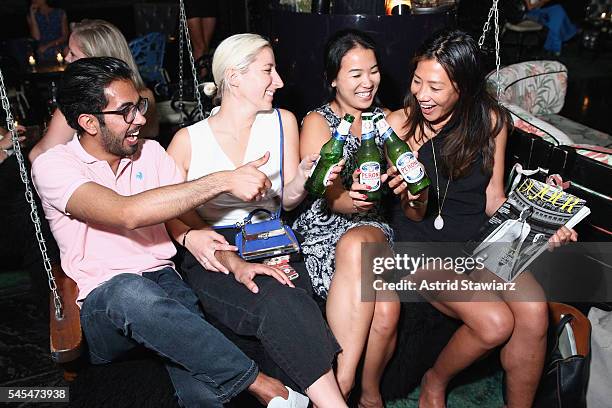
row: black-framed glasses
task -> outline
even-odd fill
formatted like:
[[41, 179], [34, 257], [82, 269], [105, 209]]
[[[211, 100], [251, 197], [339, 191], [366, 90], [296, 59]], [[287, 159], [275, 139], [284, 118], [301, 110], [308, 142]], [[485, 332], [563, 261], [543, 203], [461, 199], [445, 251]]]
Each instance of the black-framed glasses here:
[[110, 111], [90, 112], [90, 114], [107, 114], [122, 115], [124, 120], [128, 124], [132, 124], [136, 117], [136, 112], [139, 111], [143, 116], [146, 114], [148, 107], [148, 98], [144, 97], [140, 97], [136, 104], [129, 105], [120, 110]]

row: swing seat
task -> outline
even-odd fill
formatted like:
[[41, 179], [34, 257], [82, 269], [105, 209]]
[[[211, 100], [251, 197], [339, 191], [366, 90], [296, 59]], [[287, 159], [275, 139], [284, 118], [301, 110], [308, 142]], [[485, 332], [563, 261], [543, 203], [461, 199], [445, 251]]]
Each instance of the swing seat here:
[[[50, 299], [50, 345], [51, 357], [53, 361], [61, 365], [65, 365], [75, 361], [81, 356], [83, 345], [83, 337], [80, 322], [80, 310], [76, 302], [78, 294], [78, 288], [75, 282], [65, 274], [60, 265], [56, 264], [52, 266], [52, 271], [57, 287], [59, 297], [62, 301], [63, 313], [61, 317], [56, 316], [55, 306], [52, 295]], [[65, 376], [67, 380], [74, 378], [74, 375], [66, 371]]]
[[568, 72], [566, 67], [558, 61], [529, 61], [502, 67], [499, 72], [499, 85], [497, 82], [495, 70], [487, 75], [487, 87], [494, 93], [497, 86], [501, 86], [500, 102], [508, 108], [513, 117], [515, 126], [527, 132], [535, 134], [556, 145], [588, 145], [606, 147], [612, 142], [612, 137], [605, 133], [588, 127], [559, 115], [564, 105], [567, 88], [567, 82]]

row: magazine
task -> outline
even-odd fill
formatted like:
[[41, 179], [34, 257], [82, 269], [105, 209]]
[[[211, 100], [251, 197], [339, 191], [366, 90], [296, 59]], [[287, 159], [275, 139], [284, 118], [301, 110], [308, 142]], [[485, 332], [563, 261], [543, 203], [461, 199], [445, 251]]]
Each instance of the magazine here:
[[537, 257], [547, 248], [549, 238], [562, 226], [573, 228], [590, 213], [585, 201], [556, 187], [532, 179], [526, 178], [516, 189], [511, 192], [505, 202], [482, 228], [478, 239], [468, 243], [467, 250], [473, 258], [480, 257], [485, 267], [506, 281], [512, 281]]

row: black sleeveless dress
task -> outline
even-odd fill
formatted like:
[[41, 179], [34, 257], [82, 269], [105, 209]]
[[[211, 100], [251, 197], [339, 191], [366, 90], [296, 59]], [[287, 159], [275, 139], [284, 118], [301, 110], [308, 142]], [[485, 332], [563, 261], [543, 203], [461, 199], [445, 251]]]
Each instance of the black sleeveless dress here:
[[[486, 203], [486, 190], [491, 176], [486, 174], [482, 170], [483, 159], [481, 153], [477, 156], [476, 160], [472, 163], [466, 175], [457, 180], [451, 180], [448, 186], [448, 190], [445, 201], [444, 196], [448, 181], [441, 168], [442, 148], [445, 136], [440, 135], [428, 141], [422, 145], [418, 152], [418, 159], [425, 167], [431, 182], [429, 189], [429, 200], [425, 217], [422, 221], [416, 222], [408, 219], [403, 213], [398, 196], [390, 197], [388, 220], [394, 231], [396, 242], [465, 242], [474, 237], [488, 218], [485, 213]], [[436, 191], [436, 171], [433, 158], [432, 145], [435, 149], [438, 166], [440, 189], [440, 200], [444, 202], [442, 209], [442, 215], [444, 222], [443, 230], [435, 230], [434, 221], [438, 214], [438, 199]]]

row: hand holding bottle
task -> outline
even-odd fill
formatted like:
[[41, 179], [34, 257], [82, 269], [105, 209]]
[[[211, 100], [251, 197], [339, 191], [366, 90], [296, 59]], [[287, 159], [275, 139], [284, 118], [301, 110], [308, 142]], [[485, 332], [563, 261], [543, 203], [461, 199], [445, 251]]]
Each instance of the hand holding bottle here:
[[[384, 183], [386, 182], [395, 195], [399, 196], [402, 200], [406, 202], [409, 207], [421, 207], [427, 204], [428, 190], [429, 186], [415, 194], [412, 194], [408, 188], [408, 185], [403, 177], [395, 166], [390, 165], [387, 170], [386, 174], [381, 177], [381, 181]], [[415, 152], [415, 157], [418, 158], [418, 153]]]
[[349, 195], [352, 200], [352, 205], [354, 212], [366, 212], [370, 210], [375, 206], [375, 202], [366, 201], [369, 197], [363, 192], [367, 192], [372, 188], [368, 185], [360, 184], [360, 170], [358, 167], [352, 174], [353, 182], [349, 191]]
[[[314, 167], [319, 159], [320, 155], [318, 154], [310, 154], [305, 157], [300, 163], [298, 167], [299, 174], [306, 180], [310, 177]], [[333, 182], [339, 175], [344, 168], [345, 160], [341, 159], [338, 163], [334, 164], [331, 168], [328, 176], [326, 179], [327, 182], [326, 187], [332, 184]]]
[[329, 141], [324, 144], [320, 151], [320, 156], [313, 168], [309, 177], [305, 184], [305, 188], [308, 192], [317, 197], [323, 197], [326, 189], [330, 184], [330, 177], [334, 167], [340, 162], [343, 157], [343, 147], [350, 130], [351, 125], [354, 120], [353, 116], [346, 113], [341, 122], [336, 129]]

